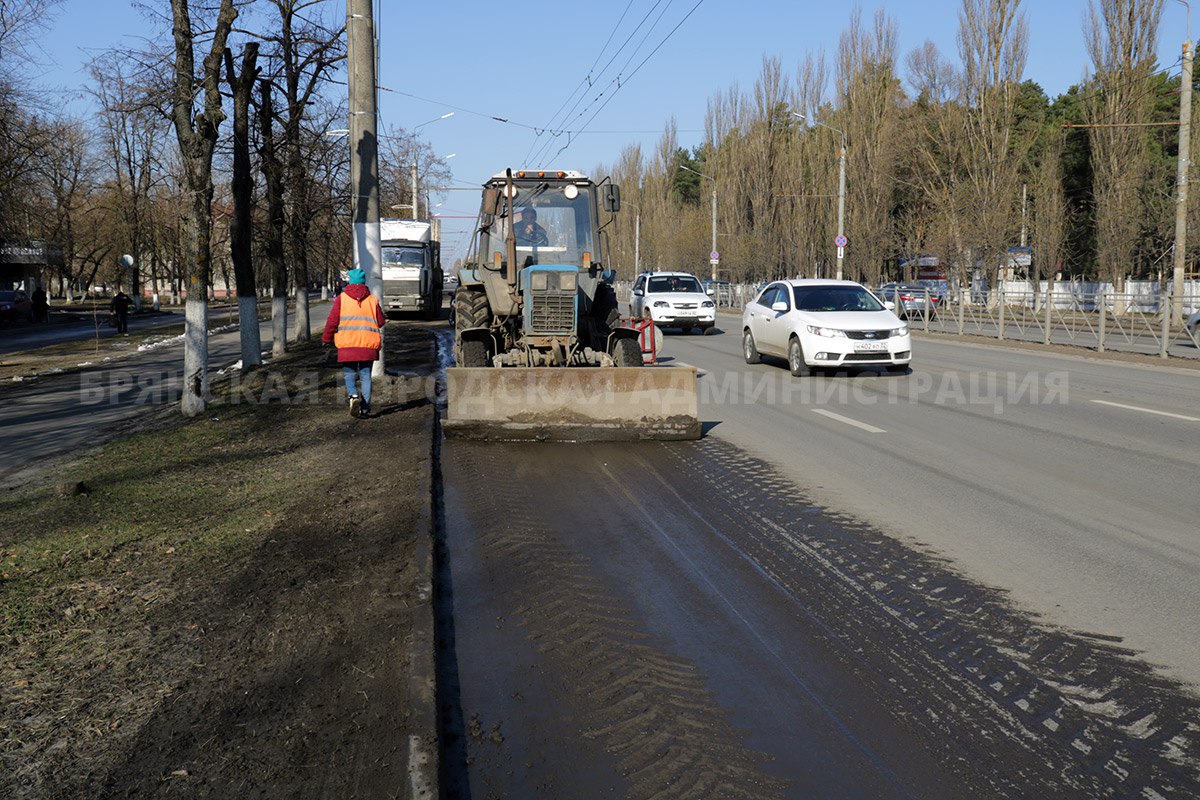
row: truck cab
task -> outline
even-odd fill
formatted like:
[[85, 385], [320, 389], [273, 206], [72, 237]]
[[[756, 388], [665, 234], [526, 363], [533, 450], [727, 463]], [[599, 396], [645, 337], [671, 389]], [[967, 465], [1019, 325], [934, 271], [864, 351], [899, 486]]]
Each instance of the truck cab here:
[[442, 302], [443, 278], [440, 256], [440, 243], [434, 235], [431, 223], [427, 221], [404, 219], [383, 219], [380, 224], [383, 289], [382, 306], [386, 312], [419, 311], [430, 319], [440, 311]]

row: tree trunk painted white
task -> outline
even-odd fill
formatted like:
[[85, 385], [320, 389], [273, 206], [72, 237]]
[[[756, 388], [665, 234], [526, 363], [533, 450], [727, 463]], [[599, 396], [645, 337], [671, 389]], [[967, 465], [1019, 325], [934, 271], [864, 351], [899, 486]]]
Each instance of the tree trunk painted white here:
[[181, 409], [184, 416], [191, 418], [205, 412], [208, 394], [208, 373], [207, 369], [208, 353], [207, 328], [208, 306], [203, 296], [187, 298], [185, 309], [184, 370]]
[[239, 296], [238, 300], [240, 337], [242, 357], [242, 369], [245, 371], [262, 363], [261, 356], [262, 351], [257, 313], [257, 302], [255, 296]]
[[311, 326], [310, 322], [308, 290], [307, 286], [297, 285], [294, 290], [296, 323], [294, 341], [299, 342], [306, 342], [311, 340]]
[[287, 297], [272, 297], [272, 354], [275, 358], [287, 352]]

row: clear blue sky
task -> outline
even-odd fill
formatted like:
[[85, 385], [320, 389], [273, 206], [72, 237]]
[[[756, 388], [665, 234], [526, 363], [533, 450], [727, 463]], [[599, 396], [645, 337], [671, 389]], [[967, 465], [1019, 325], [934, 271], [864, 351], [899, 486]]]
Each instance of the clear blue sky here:
[[[652, 150], [669, 118], [676, 118], [681, 146], [700, 142], [708, 98], [734, 84], [749, 91], [759, 74], [764, 54], [777, 57], [792, 75], [807, 53], [823, 52], [831, 65], [853, 5], [822, 0], [665, 0], [614, 0], [604, 3], [569, 0], [531, 0], [510, 4], [469, 0], [414, 3], [383, 0], [377, 21], [381, 42], [380, 95], [380, 122], [409, 129], [427, 122], [419, 132], [441, 156], [449, 156], [456, 186], [474, 186], [507, 166], [539, 166], [591, 170], [600, 163], [611, 164], [625, 144], [641, 140], [644, 152]], [[126, 0], [68, 0], [41, 46], [48, 66], [41, 79], [48, 89], [61, 90], [59, 106], [83, 113], [87, 104], [68, 100], [88, 79], [81, 67], [92, 50], [137, 43], [156, 33], [143, 14]], [[1079, 81], [1089, 66], [1081, 29], [1088, 0], [1027, 0], [1022, 4], [1030, 26], [1030, 50], [1025, 77], [1039, 83], [1052, 98]], [[532, 148], [549, 138], [523, 126], [545, 127], [592, 69], [595, 76], [648, 13], [649, 19], [575, 112], [579, 112], [622, 65], [656, 18], [644, 45], [622, 71], [627, 77], [658, 44], [662, 45], [634, 76], [622, 78], [620, 90], [608, 89], [607, 104], [560, 155], [563, 138], [536, 165], [525, 161]], [[960, 0], [890, 0], [861, 6], [866, 23], [882, 6], [898, 24], [901, 58], [928, 39], [950, 59], [958, 61], [955, 38]], [[1167, 0], [1160, 30], [1159, 63], [1176, 64], [1186, 32], [1186, 11], [1180, 3]], [[447, 218], [442, 222], [447, 264], [464, 253], [472, 220]], [[469, 191], [446, 193], [439, 213], [473, 218], [479, 197]], [[583, 129], [599, 102], [566, 126]], [[334, 0], [335, 11], [342, 13], [344, 2]], [[430, 123], [451, 110], [455, 116]]]

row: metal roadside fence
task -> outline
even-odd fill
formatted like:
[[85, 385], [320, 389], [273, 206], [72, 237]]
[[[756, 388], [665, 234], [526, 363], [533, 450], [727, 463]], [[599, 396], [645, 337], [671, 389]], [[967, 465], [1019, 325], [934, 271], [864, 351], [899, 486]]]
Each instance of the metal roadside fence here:
[[[1045, 281], [1036, 286], [1028, 281], [1005, 281], [992, 290], [982, 283], [956, 292], [925, 287], [916, 294], [925, 300], [907, 314], [910, 327], [918, 331], [981, 336], [996, 339], [1079, 346], [1102, 352], [1109, 350], [1179, 358], [1200, 358], [1200, 326], [1190, 329], [1184, 324], [1200, 307], [1200, 281], [1186, 281], [1182, 299], [1182, 320], [1173, 321], [1171, 289], [1150, 281], [1128, 281], [1126, 291], [1116, 292], [1109, 283], [1062, 281], [1049, 288]], [[712, 296], [719, 309], [738, 313], [756, 296], [764, 283], [738, 283], [714, 286]], [[625, 303], [630, 299], [631, 282], [616, 283], [618, 298]]]

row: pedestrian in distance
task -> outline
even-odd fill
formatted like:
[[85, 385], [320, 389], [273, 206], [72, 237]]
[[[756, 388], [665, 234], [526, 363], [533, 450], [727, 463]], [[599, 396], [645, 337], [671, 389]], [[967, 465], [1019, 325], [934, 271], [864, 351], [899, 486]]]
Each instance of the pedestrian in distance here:
[[35, 289], [31, 295], [33, 319], [35, 323], [48, 323], [49, 306], [47, 294], [44, 288], [39, 284]]
[[114, 316], [118, 333], [124, 334], [128, 335], [128, 323], [129, 309], [133, 302], [131, 298], [122, 291], [120, 289], [117, 294], [113, 299], [111, 303], [111, 311]]
[[349, 283], [335, 299], [326, 323], [322, 338], [325, 347], [332, 343], [337, 349], [337, 358], [342, 367], [351, 416], [365, 418], [371, 414], [371, 370], [374, 361], [378, 360], [382, 344], [382, 331], [386, 320], [378, 300], [366, 286], [366, 276], [362, 269], [356, 268], [349, 271]]

